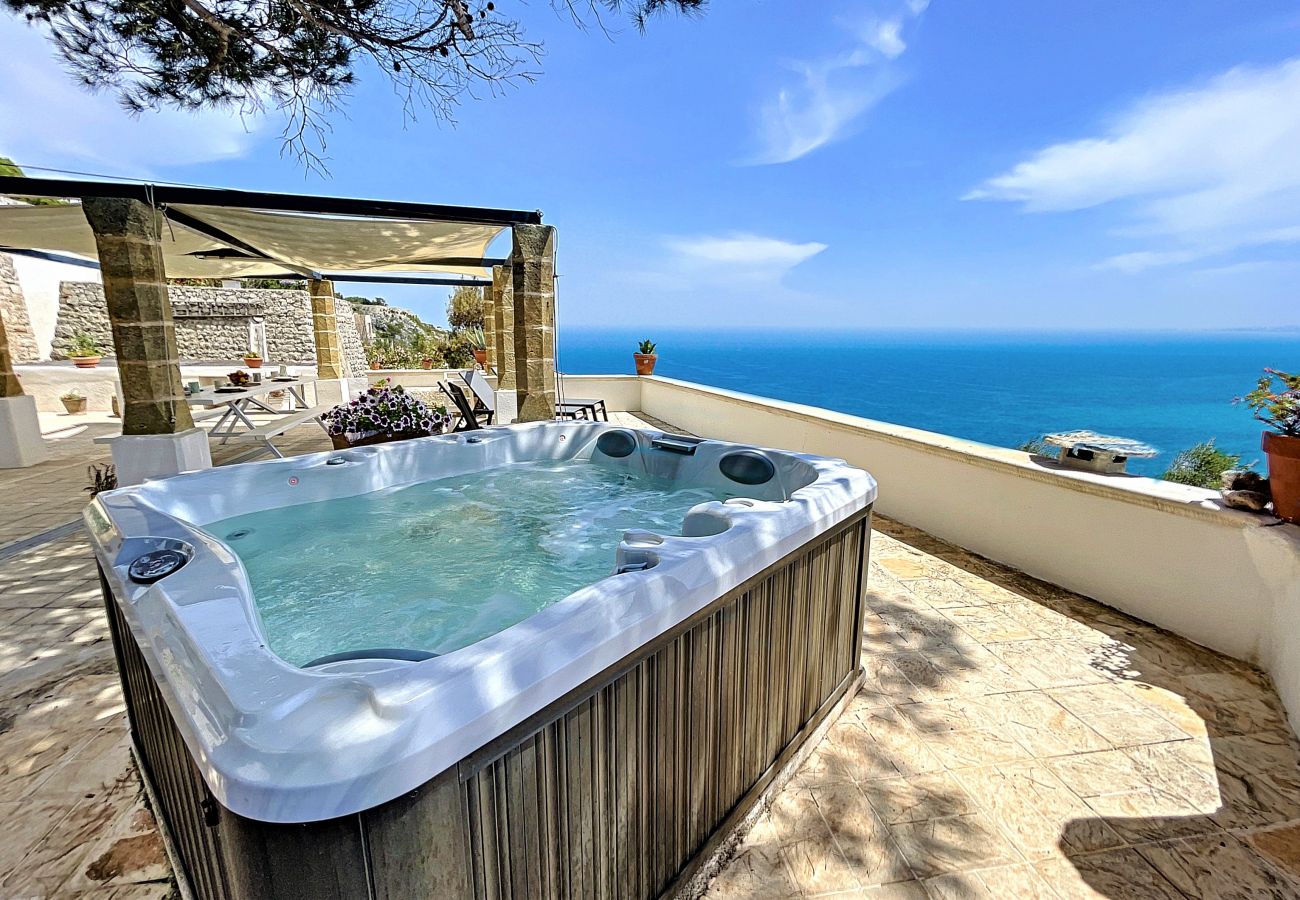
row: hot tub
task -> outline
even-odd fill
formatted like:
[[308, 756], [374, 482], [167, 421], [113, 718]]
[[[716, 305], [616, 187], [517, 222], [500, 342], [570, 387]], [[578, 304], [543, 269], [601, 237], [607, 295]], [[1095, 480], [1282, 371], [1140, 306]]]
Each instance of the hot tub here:
[[100, 568], [138, 759], [156, 797], [181, 878], [202, 897], [653, 897], [688, 881], [810, 735], [857, 685], [873, 479], [839, 460], [584, 422], [519, 425], [189, 473], [99, 495], [85, 513]]

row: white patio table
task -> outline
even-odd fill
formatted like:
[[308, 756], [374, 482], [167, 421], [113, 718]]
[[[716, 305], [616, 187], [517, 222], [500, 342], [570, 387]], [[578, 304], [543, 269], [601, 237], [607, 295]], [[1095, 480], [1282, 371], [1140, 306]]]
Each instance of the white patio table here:
[[306, 410], [309, 406], [303, 392], [306, 382], [299, 377], [288, 380], [265, 379], [259, 383], [245, 385], [237, 390], [212, 388], [206, 388], [186, 398], [190, 406], [212, 409], [223, 405], [227, 409], [209, 433], [213, 437], [220, 437], [222, 446], [232, 437], [240, 433], [238, 426], [241, 422], [250, 432], [258, 427], [248, 416], [249, 408], [255, 408], [275, 414], [281, 414], [281, 410], [275, 410], [260, 398], [277, 391], [287, 391], [289, 398], [289, 412], [293, 411], [295, 404]]

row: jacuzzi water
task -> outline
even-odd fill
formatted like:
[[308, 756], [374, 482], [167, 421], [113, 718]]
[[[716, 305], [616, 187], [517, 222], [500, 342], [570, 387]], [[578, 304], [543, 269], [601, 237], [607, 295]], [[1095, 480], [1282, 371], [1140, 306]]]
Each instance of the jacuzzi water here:
[[598, 467], [581, 460], [542, 460], [298, 506], [271, 509], [209, 523], [205, 529], [232, 547], [246, 569], [270, 649], [287, 661], [301, 666], [328, 654], [365, 648], [399, 648], [448, 653], [501, 631], [613, 572], [616, 546], [625, 530], [639, 528], [677, 536], [687, 510], [699, 503], [738, 496], [738, 492], [687, 485], [651, 475]]

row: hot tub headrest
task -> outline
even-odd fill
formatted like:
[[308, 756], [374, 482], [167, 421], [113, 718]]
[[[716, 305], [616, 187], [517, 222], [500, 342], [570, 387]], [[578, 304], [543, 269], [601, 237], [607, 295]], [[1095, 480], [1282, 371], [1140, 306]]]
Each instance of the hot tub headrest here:
[[723, 475], [735, 482], [747, 485], [761, 485], [771, 481], [776, 473], [775, 465], [766, 455], [752, 450], [738, 450], [725, 454], [720, 459], [718, 465]]
[[596, 442], [596, 449], [605, 455], [614, 458], [623, 458], [629, 456], [636, 451], [638, 444], [636, 437], [632, 432], [626, 430], [618, 429], [606, 431], [599, 436]]

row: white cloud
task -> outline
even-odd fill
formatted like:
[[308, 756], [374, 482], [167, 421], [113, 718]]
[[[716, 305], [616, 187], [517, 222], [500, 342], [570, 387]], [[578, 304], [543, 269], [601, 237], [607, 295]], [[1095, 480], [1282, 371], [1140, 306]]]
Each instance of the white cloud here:
[[905, 51], [906, 45], [901, 36], [902, 21], [898, 18], [875, 22], [868, 31], [865, 37], [867, 44], [888, 58], [893, 59], [899, 56]]
[[724, 266], [743, 271], [781, 274], [825, 250], [828, 245], [818, 242], [797, 243], [751, 234], [732, 234], [725, 236], [679, 237], [666, 239], [665, 244], [680, 262], [693, 266], [706, 267]]
[[1097, 269], [1118, 271], [1128, 274], [1133, 274], [1153, 268], [1189, 262], [1202, 257], [1204, 253], [1190, 251], [1136, 251], [1112, 256], [1096, 264]]
[[259, 122], [231, 111], [215, 110], [195, 113], [167, 110], [132, 116], [122, 109], [111, 92], [89, 93], [64, 71], [63, 65], [42, 33], [14, 16], [0, 16], [0, 83], [7, 87], [0, 95], [0, 155], [11, 156], [17, 163], [83, 170], [89, 168], [115, 174], [147, 176], [153, 169], [238, 157], [246, 154], [256, 140]]
[[852, 49], [816, 60], [791, 62], [786, 65], [797, 77], [761, 106], [759, 114], [759, 151], [748, 163], [759, 165], [791, 162], [847, 134], [856, 120], [899, 86], [903, 79], [892, 63], [906, 51], [903, 30], [906, 22], [922, 13], [928, 4], [923, 0], [909, 0], [901, 12], [893, 16], [868, 21], [858, 29]]
[[1123, 254], [1101, 262], [1102, 267], [1133, 272], [1156, 266], [1183, 263], [1245, 247], [1300, 241], [1300, 59], [1293, 59], [1268, 68], [1236, 67], [1201, 85], [1151, 96], [1131, 106], [1099, 136], [1049, 146], [968, 193], [965, 199], [1013, 201], [1031, 212], [1078, 210], [1112, 204], [1120, 204], [1127, 215], [1120, 233], [1131, 238], [1153, 240], [1165, 246]]

